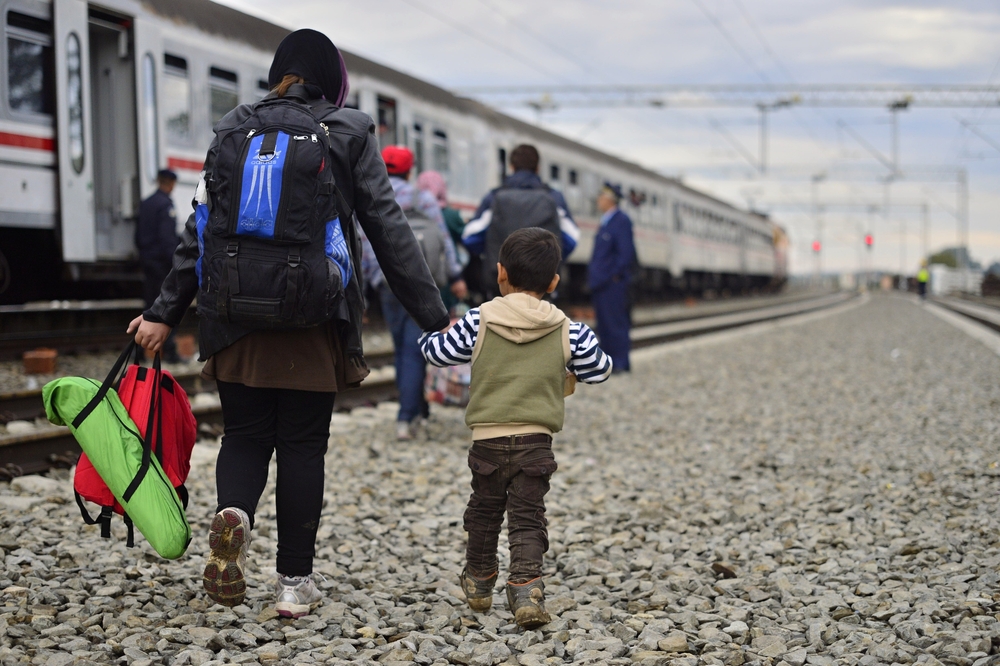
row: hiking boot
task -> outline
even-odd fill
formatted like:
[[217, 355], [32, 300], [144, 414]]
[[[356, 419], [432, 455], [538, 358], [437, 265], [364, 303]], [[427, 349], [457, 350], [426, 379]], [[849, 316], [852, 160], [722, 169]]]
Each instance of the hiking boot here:
[[213, 601], [229, 607], [236, 606], [243, 602], [246, 591], [245, 568], [250, 539], [250, 521], [248, 516], [243, 510], [236, 508], [225, 508], [213, 518], [209, 534], [210, 553], [203, 574], [203, 585], [209, 596]]
[[281, 617], [299, 618], [305, 615], [322, 600], [323, 596], [315, 584], [311, 575], [307, 576], [287, 577], [279, 574], [276, 583], [276, 611]]
[[493, 592], [497, 577], [497, 572], [485, 579], [477, 578], [468, 573], [468, 569], [463, 569], [460, 575], [459, 581], [462, 589], [466, 595], [468, 604], [473, 611], [480, 612], [487, 612], [491, 609], [493, 601]]
[[514, 615], [515, 622], [522, 628], [531, 629], [548, 623], [552, 620], [544, 607], [544, 585], [540, 577], [521, 584], [507, 583], [506, 589], [509, 609]]

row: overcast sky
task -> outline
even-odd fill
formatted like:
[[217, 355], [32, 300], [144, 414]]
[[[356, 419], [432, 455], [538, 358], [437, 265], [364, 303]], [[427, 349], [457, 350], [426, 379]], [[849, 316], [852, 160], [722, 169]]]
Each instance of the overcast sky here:
[[[227, 4], [292, 28], [309, 26], [325, 31], [338, 46], [450, 89], [476, 85], [626, 83], [1000, 83], [1000, 4], [981, 0], [886, 2], [879, 0], [615, 0], [367, 0], [363, 3], [340, 0], [224, 0]], [[816, 262], [809, 248], [817, 233], [811, 205], [813, 175], [827, 173], [816, 194], [830, 205], [823, 215], [823, 269], [855, 271], [862, 259], [862, 234], [870, 228], [876, 240], [872, 258], [876, 267], [915, 272], [921, 253], [921, 204], [929, 204], [931, 251], [956, 243], [956, 169], [963, 167], [969, 171], [970, 242], [973, 258], [986, 263], [1000, 260], [1000, 151], [959, 124], [964, 119], [1000, 145], [1000, 109], [910, 110], [900, 114], [900, 152], [903, 171], [912, 177], [892, 186], [888, 219], [881, 209], [867, 212], [867, 204], [881, 206], [885, 193], [880, 181], [887, 173], [861, 144], [837, 125], [844, 121], [882, 154], [890, 153], [889, 113], [882, 109], [795, 109], [771, 114], [770, 177], [761, 179], [715, 125], [722, 127], [753, 156], [758, 152], [756, 110], [576, 109], [544, 113], [540, 121], [548, 128], [685, 181], [745, 208], [751, 202], [788, 228], [793, 240], [792, 269], [802, 274], [812, 271]], [[535, 123], [533, 111], [512, 106], [503, 110]], [[927, 165], [938, 167], [929, 182], [914, 182]]]

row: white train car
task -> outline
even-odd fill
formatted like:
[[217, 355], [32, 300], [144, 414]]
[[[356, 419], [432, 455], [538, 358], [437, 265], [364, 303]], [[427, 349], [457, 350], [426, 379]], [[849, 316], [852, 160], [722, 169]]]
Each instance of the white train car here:
[[[136, 279], [134, 229], [139, 202], [154, 191], [157, 170], [168, 166], [180, 175], [174, 198], [183, 224], [215, 122], [237, 104], [256, 101], [266, 93], [270, 58], [287, 29], [205, 0], [0, 0], [4, 85], [0, 87], [0, 290], [10, 283], [4, 302], [75, 294], [73, 286]], [[417, 169], [434, 169], [446, 174], [455, 205], [471, 213], [484, 193], [501, 182], [510, 149], [525, 141], [539, 147], [543, 180], [564, 193], [584, 236], [569, 262], [571, 284], [581, 284], [598, 221], [594, 200], [603, 181], [619, 182], [630, 195], [624, 206], [634, 220], [644, 287], [654, 291], [669, 285], [690, 289], [763, 287], [783, 280], [785, 263], [781, 229], [764, 217], [741, 210], [646, 169], [523, 122], [367, 59], [345, 52], [352, 88], [349, 104], [376, 118], [382, 144], [406, 144], [415, 151]]]

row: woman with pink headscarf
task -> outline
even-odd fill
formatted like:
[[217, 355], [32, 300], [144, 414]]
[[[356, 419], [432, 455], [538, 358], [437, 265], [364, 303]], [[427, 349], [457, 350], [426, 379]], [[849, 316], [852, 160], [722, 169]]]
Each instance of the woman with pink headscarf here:
[[[443, 176], [438, 171], [422, 171], [416, 180], [418, 189], [426, 191], [433, 195], [437, 201], [446, 225], [456, 248], [459, 262], [463, 268], [468, 265], [470, 256], [462, 242], [462, 233], [465, 223], [458, 211], [448, 205], [447, 196], [447, 185]], [[446, 289], [441, 289], [442, 297], [446, 306], [450, 309], [459, 301]]]

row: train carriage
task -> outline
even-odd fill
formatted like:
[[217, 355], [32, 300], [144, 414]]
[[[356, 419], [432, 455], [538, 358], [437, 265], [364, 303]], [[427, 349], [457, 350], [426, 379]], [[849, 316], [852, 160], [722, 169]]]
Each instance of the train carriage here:
[[[134, 227], [139, 202], [155, 190], [157, 170], [168, 166], [180, 175], [174, 198], [182, 225], [216, 121], [237, 104], [254, 102], [267, 93], [267, 72], [274, 49], [288, 30], [207, 0], [1, 0], [4, 85], [0, 89], [0, 282], [11, 282], [2, 302], [94, 292], [95, 279], [107, 284], [137, 279]], [[639, 285], [644, 290], [767, 287], [784, 279], [784, 232], [768, 218], [736, 208], [647, 169], [544, 130], [400, 72], [345, 51], [353, 91], [348, 103], [374, 117], [382, 144], [406, 144], [414, 150], [417, 170], [434, 169], [446, 174], [454, 204], [470, 214], [483, 194], [502, 180], [509, 151], [521, 141], [536, 144], [543, 158], [540, 173], [546, 182], [563, 192], [583, 235], [569, 262], [567, 277], [575, 292], [583, 282], [598, 216], [593, 202], [604, 180], [620, 183], [629, 195], [622, 207], [633, 217], [641, 270]]]

